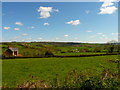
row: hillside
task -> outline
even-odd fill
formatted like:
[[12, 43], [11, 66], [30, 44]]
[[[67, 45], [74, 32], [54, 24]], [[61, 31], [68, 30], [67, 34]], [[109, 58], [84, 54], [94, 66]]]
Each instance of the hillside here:
[[117, 53], [119, 52], [118, 45], [114, 44], [116, 45], [104, 44], [97, 44], [81, 43], [65, 42], [5, 42], [0, 45], [0, 46], [2, 49], [2, 55], [5, 56], [6, 56], [4, 52], [9, 48], [7, 47], [17, 47], [19, 51], [20, 56], [25, 57], [45, 57], [47, 55], [62, 55], [60, 56], [69, 55], [75, 55], [88, 54], [86, 55], [91, 54], [102, 54], [111, 53], [110, 50], [111, 46], [114, 49], [112, 53]]

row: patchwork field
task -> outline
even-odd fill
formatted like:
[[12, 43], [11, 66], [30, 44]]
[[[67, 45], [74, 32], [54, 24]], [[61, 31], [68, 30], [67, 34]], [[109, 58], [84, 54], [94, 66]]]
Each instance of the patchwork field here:
[[58, 78], [62, 84], [64, 77], [65, 79], [66, 74], [71, 71], [74, 70], [80, 71], [82, 73], [88, 74], [88, 76], [100, 76], [105, 69], [108, 70], [113, 73], [117, 73], [118, 71], [117, 67], [117, 63], [112, 62], [110, 61], [114, 61], [118, 59], [118, 56], [116, 55], [111, 55], [109, 56], [101, 56], [87, 57], [83, 57], [65, 58], [35, 58], [17, 59], [4, 59], [2, 63], [3, 73], [2, 72], [3, 80], [3, 86], [14, 87], [16, 87], [18, 83], [19, 84], [25, 81], [29, 80], [33, 80], [35, 79], [30, 77], [32, 76], [35, 77], [41, 80], [45, 80], [47, 81], [51, 80], [56, 77], [57, 74]]
[[8, 53], [9, 48], [17, 48], [18, 52], [17, 50], [18, 54], [17, 57], [43, 57], [45, 58], [49, 56], [71, 56], [82, 55], [86, 55], [103, 54], [116, 54], [120, 53], [119, 45], [115, 44], [111, 45], [112, 44], [96, 44], [80, 43], [76, 43], [54, 42], [26, 42], [20, 43], [22, 42], [15, 42], [7, 43], [8, 42], [0, 44], [0, 48], [2, 48], [2, 52], [0, 54], [4, 59], [9, 57], [13, 57], [9, 51]]

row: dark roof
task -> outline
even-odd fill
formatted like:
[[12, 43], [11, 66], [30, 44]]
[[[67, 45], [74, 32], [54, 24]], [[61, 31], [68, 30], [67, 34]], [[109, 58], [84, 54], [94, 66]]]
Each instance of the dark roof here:
[[18, 51], [18, 48], [14, 47], [10, 47], [8, 48], [12, 51]]

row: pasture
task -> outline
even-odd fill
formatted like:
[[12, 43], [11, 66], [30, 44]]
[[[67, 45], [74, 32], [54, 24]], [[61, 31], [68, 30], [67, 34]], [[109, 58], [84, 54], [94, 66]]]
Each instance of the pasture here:
[[120, 53], [120, 49], [119, 51], [118, 46], [117, 44], [96, 44], [80, 43], [75, 43], [69, 42], [71, 43], [67, 42], [66, 43], [64, 42], [22, 42], [24, 43], [18, 42], [12, 42], [10, 43], [7, 42], [0, 44], [1, 49], [2, 48], [0, 55], [4, 59], [10, 58], [15, 56], [11, 56], [14, 54], [11, 54], [11, 53], [7, 51], [10, 47], [15, 48], [17, 48], [18, 52], [17, 50], [18, 54], [17, 57], [31, 57], [29, 58], [36, 57], [45, 57], [43, 58], [54, 56], [72, 56], [89, 55], [94, 55], [98, 54], [96, 55], [105, 54], [116, 54], [116, 55]]
[[110, 55], [108, 56], [101, 56], [87, 57], [83, 57], [65, 58], [34, 58], [16, 59], [6, 59], [2, 60], [2, 76], [3, 82], [2, 80], [3, 86], [14, 87], [16, 87], [18, 83], [19, 84], [25, 81], [29, 80], [33, 80], [35, 79], [30, 77], [32, 76], [39, 79], [40, 80], [44, 80], [48, 81], [51, 80], [57, 76], [60, 82], [62, 83], [67, 73], [73, 70], [77, 70], [80, 71], [80, 72], [88, 75], [88, 77], [91, 76], [101, 76], [102, 73], [104, 69], [111, 70], [109, 71], [116, 74], [118, 71], [117, 67], [117, 63], [111, 62], [111, 60], [115, 60], [118, 59], [118, 55]]

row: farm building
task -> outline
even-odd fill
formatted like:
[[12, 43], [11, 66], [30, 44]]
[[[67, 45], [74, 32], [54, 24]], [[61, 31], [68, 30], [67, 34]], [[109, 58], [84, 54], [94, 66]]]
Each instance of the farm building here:
[[7, 47], [9, 48], [5, 51], [5, 55], [10, 56], [18, 56], [18, 48], [16, 47]]

